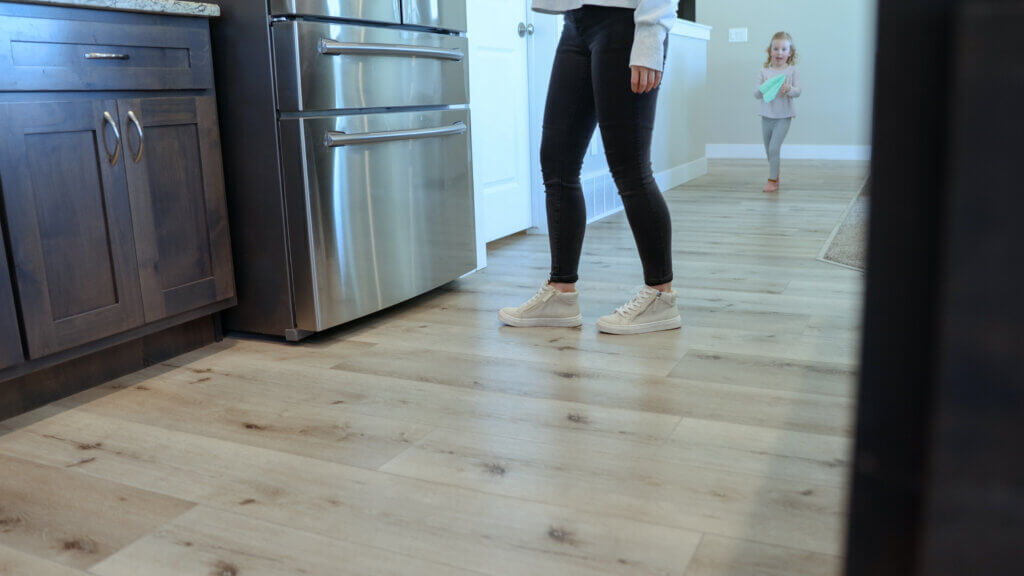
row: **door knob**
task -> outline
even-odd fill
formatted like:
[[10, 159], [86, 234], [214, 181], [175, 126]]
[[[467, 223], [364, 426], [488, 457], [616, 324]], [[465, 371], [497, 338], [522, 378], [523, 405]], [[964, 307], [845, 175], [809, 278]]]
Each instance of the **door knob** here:
[[532, 35], [534, 34], [535, 28], [533, 24], [526, 24], [522, 22], [518, 24], [518, 34], [521, 38], [527, 35], [527, 34]]

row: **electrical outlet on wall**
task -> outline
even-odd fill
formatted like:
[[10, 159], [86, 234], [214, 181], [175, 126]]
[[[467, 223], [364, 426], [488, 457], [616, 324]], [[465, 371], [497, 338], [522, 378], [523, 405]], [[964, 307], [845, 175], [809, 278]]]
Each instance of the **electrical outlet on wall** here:
[[729, 28], [729, 43], [743, 43], [748, 42], [748, 28]]

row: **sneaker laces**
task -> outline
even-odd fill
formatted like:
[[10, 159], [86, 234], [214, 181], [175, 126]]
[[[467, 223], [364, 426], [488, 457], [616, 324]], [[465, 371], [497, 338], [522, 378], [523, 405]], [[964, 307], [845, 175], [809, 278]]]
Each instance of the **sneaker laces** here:
[[556, 291], [545, 283], [538, 292], [522, 305], [522, 309], [527, 309], [538, 303], [546, 300], [549, 293]]
[[616, 309], [616, 313], [626, 318], [631, 318], [644, 311], [660, 292], [652, 288], [645, 286], [637, 292], [637, 294], [628, 302], [622, 306]]

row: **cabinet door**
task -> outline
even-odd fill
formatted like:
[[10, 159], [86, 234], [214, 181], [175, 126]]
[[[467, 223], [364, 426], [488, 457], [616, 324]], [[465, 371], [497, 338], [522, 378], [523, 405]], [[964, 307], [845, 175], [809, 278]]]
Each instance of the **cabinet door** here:
[[234, 288], [219, 136], [214, 97], [153, 98], [122, 100], [118, 102], [125, 145], [125, 158], [145, 319], [150, 322], [234, 297]]
[[0, 370], [22, 362], [24, 358], [10, 282], [10, 277], [3, 238], [2, 229], [0, 229]]
[[132, 224], [119, 140], [116, 128], [116, 101], [85, 101], [0, 104], [0, 176], [18, 296], [22, 312], [29, 356], [36, 358], [115, 334], [143, 324], [143, 319], [132, 233]]

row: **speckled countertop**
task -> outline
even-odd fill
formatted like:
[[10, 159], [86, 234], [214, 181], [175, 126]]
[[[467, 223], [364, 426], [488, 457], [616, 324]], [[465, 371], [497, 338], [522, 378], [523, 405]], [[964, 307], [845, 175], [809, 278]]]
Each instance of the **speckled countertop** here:
[[17, 3], [49, 5], [121, 11], [164, 14], [201, 17], [216, 17], [220, 15], [220, 9], [218, 5], [209, 3], [178, 0], [9, 0]]

